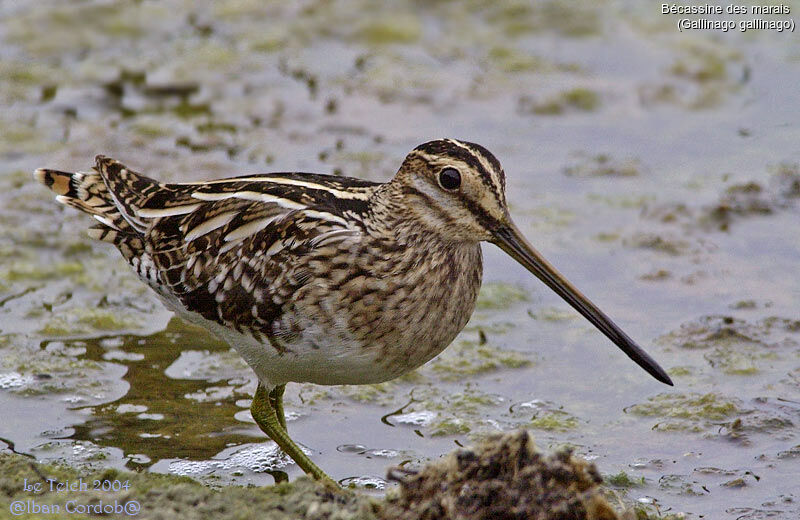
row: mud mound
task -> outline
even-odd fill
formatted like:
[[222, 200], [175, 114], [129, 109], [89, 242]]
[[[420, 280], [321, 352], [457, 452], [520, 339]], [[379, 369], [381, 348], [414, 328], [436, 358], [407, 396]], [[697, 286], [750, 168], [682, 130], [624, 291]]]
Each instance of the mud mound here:
[[578, 520], [582, 519], [609, 520], [620, 518], [601, 495], [600, 484], [602, 479], [594, 465], [573, 456], [570, 450], [563, 450], [550, 455], [539, 454], [527, 432], [521, 431], [492, 437], [472, 448], [455, 451], [418, 472], [410, 472], [397, 468], [390, 471], [389, 478], [400, 482], [400, 495], [389, 499], [382, 512], [384, 518], [434, 520], [457, 519], [461, 520], [484, 519]]

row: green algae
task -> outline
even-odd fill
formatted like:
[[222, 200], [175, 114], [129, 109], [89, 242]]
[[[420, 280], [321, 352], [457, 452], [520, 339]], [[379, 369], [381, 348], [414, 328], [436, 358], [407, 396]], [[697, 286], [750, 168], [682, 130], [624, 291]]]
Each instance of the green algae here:
[[781, 198], [788, 200], [794, 199], [800, 197], [800, 163], [785, 161], [768, 168], [771, 173], [771, 184], [777, 188], [776, 190]]
[[600, 97], [598, 93], [588, 88], [575, 88], [567, 91], [562, 94], [561, 97], [565, 106], [587, 112], [596, 110], [600, 104]]
[[[66, 323], [63, 319], [55, 318], [50, 320], [38, 330], [42, 335], [58, 337], [70, 335], [75, 329], [66, 325]], [[36, 317], [38, 316], [29, 313], [29, 317]]]
[[668, 369], [668, 374], [673, 377], [687, 377], [694, 374], [695, 372], [694, 368], [690, 366], [675, 366]]
[[464, 435], [471, 432], [471, 428], [466, 420], [454, 417], [448, 417], [440, 420], [436, 420], [430, 425], [429, 430], [431, 436], [436, 437], [459, 435]]
[[623, 244], [627, 247], [642, 249], [646, 249], [671, 256], [679, 256], [692, 252], [692, 247], [690, 243], [683, 239], [673, 236], [651, 232], [637, 232], [628, 237], [623, 240]]
[[3, 138], [0, 142], [0, 154], [5, 155], [26, 154], [42, 154], [54, 151], [58, 148], [59, 144], [56, 139], [47, 133], [40, 130], [32, 126], [32, 121], [4, 120], [5, 115], [0, 115], [0, 134]]
[[478, 388], [472, 385], [466, 385], [464, 392], [452, 394], [442, 394], [443, 401], [437, 403], [433, 402], [428, 402], [426, 408], [437, 410], [459, 416], [477, 417], [487, 408], [498, 404], [498, 400], [497, 396], [489, 395], [484, 393]]
[[220, 0], [213, 3], [211, 14], [214, 18], [226, 20], [231, 20], [246, 19], [254, 17], [264, 17], [266, 15], [274, 14], [274, 9], [278, 6], [279, 2], [266, 2], [262, 0]]
[[599, 242], [603, 242], [608, 243], [615, 242], [620, 239], [620, 234], [615, 232], [602, 232], [595, 234], [593, 238]]
[[551, 322], [560, 322], [574, 320], [579, 317], [575, 312], [575, 311], [569, 308], [548, 306], [546, 307], [540, 307], [535, 310], [528, 311], [529, 316], [536, 320]]
[[703, 208], [697, 219], [702, 226], [723, 231], [729, 231], [732, 224], [735, 220], [745, 217], [770, 215], [781, 209], [783, 205], [780, 195], [780, 188], [774, 186], [769, 189], [756, 182], [751, 181], [730, 186], [721, 193], [717, 202]]
[[468, 383], [459, 391], [431, 382], [415, 385], [408, 393], [404, 392], [400, 395], [404, 404], [400, 406], [399, 402], [394, 402], [393, 406], [401, 408], [385, 417], [390, 418], [396, 415], [414, 413], [424, 413], [430, 415], [429, 419], [419, 424], [400, 421], [401, 424], [414, 424], [423, 433], [434, 437], [470, 435], [474, 440], [497, 430], [496, 423], [486, 420], [487, 414], [501, 406], [506, 401], [501, 396], [485, 393], [479, 386]]
[[677, 76], [689, 79], [696, 82], [702, 83], [714, 81], [718, 81], [726, 79], [728, 70], [727, 63], [730, 58], [722, 55], [717, 51], [711, 48], [694, 45], [688, 45], [688, 51], [684, 58], [677, 61], [670, 67], [670, 73]]
[[[685, 234], [694, 234], [698, 229], [703, 231], [714, 230], [728, 232], [732, 230], [733, 224], [746, 218], [767, 216], [791, 209], [795, 198], [795, 189], [800, 190], [800, 173], [793, 172], [793, 166], [767, 167], [768, 182], [758, 181], [748, 181], [728, 185], [721, 190], [716, 201], [710, 204], [663, 203], [659, 204], [650, 204], [643, 209], [643, 216], [648, 219], [679, 226]], [[696, 189], [699, 185], [692, 184], [689, 188]]]
[[633, 516], [636, 520], [685, 520], [686, 516], [683, 512], [676, 513], [666, 513], [659, 510], [656, 506], [636, 504], [631, 509]]
[[504, 310], [509, 308], [520, 302], [528, 301], [529, 297], [527, 293], [518, 286], [505, 283], [487, 283], [482, 285], [476, 303], [476, 309], [481, 310]]
[[587, 88], [574, 88], [562, 92], [556, 95], [540, 100], [533, 99], [529, 97], [524, 97], [520, 98], [519, 110], [523, 113], [530, 113], [538, 115], [560, 115], [570, 110], [581, 112], [591, 112], [595, 111], [599, 108], [601, 99], [599, 94], [595, 91]]
[[228, 123], [219, 122], [211, 121], [207, 121], [196, 125], [197, 131], [203, 133], [237, 133], [238, 129], [235, 125]]
[[[515, 0], [511, 2], [505, 2], [492, 6], [487, 15], [488, 20], [501, 29], [506, 36], [516, 38], [531, 34], [546, 32], [552, 32], [565, 37], [580, 38], [591, 36], [600, 33], [602, 26], [601, 12], [599, 7], [589, 2], [573, 2], [566, 4], [554, 0], [532, 4]], [[484, 3], [472, 3], [484, 7]]]
[[[381, 404], [387, 405], [394, 402], [394, 397], [397, 390], [399, 380], [394, 380], [388, 382], [365, 385], [345, 385], [338, 388], [339, 391], [355, 401], [364, 403]], [[411, 373], [416, 375], [416, 372]]]
[[676, 394], [660, 394], [649, 398], [647, 402], [634, 405], [626, 408], [626, 412], [645, 417], [655, 417], [660, 420], [652, 429], [660, 431], [687, 431], [700, 432], [714, 427], [715, 423], [740, 416], [744, 412], [741, 400], [716, 393], [699, 394], [695, 393], [680, 393]]
[[103, 372], [108, 366], [93, 360], [81, 358], [82, 348], [52, 348], [40, 349], [32, 348], [17, 338], [11, 338], [3, 347], [3, 355], [0, 361], [0, 369], [6, 372], [15, 372], [30, 378], [30, 383], [5, 390], [24, 396], [47, 396], [67, 393], [78, 397], [78, 402], [85, 402], [99, 392], [105, 392], [104, 388], [111, 384]]
[[708, 494], [708, 490], [703, 488], [698, 482], [688, 480], [687, 476], [678, 474], [669, 474], [662, 476], [659, 480], [659, 489], [678, 495], [689, 496], [703, 496]]
[[140, 117], [140, 120], [130, 125], [129, 127], [131, 131], [144, 138], [153, 139], [172, 135], [172, 131], [156, 121], [152, 121], [142, 120]]
[[[740, 353], [727, 350], [725, 351], [716, 351], [706, 356], [706, 358], [714, 367], [718, 367], [726, 374], [744, 376], [758, 374], [760, 370], [757, 364], [757, 359], [753, 356], [746, 353]], [[759, 359], [775, 359], [775, 354], [764, 354], [757, 357]]]
[[96, 308], [83, 308], [76, 307], [62, 310], [48, 318], [39, 330], [40, 334], [51, 337], [74, 336], [95, 332], [122, 331], [134, 330], [140, 328], [142, 324], [137, 315], [120, 310], [112, 310]]
[[289, 38], [284, 35], [277, 36], [273, 35], [260, 35], [249, 42], [250, 49], [256, 52], [271, 53], [277, 52], [286, 48], [289, 43]]
[[[306, 477], [272, 487], [252, 488], [231, 486], [216, 491], [187, 477], [149, 473], [135, 473], [112, 469], [80, 470], [61, 465], [39, 464], [26, 457], [2, 453], [0, 457], [0, 507], [7, 512], [12, 503], [20, 503], [26, 506], [14, 518], [32, 519], [41, 517], [42, 511], [34, 512], [33, 505], [56, 508], [51, 510], [63, 514], [69, 500], [75, 505], [100, 504], [121, 505], [126, 513], [142, 519], [161, 519], [165, 515], [187, 519], [239, 518], [268, 517], [275, 520], [302, 518], [310, 519], [343, 519], [370, 520], [377, 519], [378, 505], [369, 497], [341, 491], [332, 491]], [[62, 493], [50, 490], [48, 479], [55, 483], [86, 484], [87, 490], [79, 490]], [[102, 491], [102, 482], [107, 482], [119, 491]], [[25, 489], [25, 485], [41, 484], [41, 492]], [[94, 490], [94, 480], [100, 483], [99, 489]]]
[[182, 101], [174, 106], [169, 110], [180, 118], [187, 119], [194, 118], [194, 117], [210, 115], [212, 113], [212, 109], [208, 103], [193, 103], [186, 101]]
[[583, 177], [634, 177], [642, 174], [643, 170], [643, 166], [640, 160], [636, 158], [617, 159], [610, 155], [601, 153], [592, 155], [584, 154], [576, 154], [577, 163], [563, 169], [564, 174], [568, 176]]
[[619, 473], [611, 475], [606, 475], [604, 478], [604, 482], [608, 485], [613, 487], [626, 489], [643, 487], [646, 483], [645, 477], [632, 477], [624, 471], [620, 471]]
[[31, 87], [37, 87], [41, 85], [51, 78], [52, 70], [46, 66], [42, 64], [9, 60], [3, 60], [0, 64], [0, 82], [7, 86], [12, 85], [15, 87], [14, 94], [23, 97], [22, 92], [30, 92]]
[[101, 309], [85, 309], [77, 313], [77, 323], [84, 325], [96, 330], [107, 331], [122, 330], [137, 326], [139, 321], [130, 318], [126, 319], [115, 312]]
[[64, 245], [63, 251], [65, 256], [78, 256], [78, 257], [86, 255], [93, 251], [92, 245], [85, 241], [81, 241], [79, 242], [69, 242]]
[[648, 103], [671, 103], [689, 110], [707, 110], [720, 106], [728, 97], [742, 89], [739, 80], [730, 70], [743, 60], [740, 53], [720, 43], [692, 39], [680, 43], [680, 55], [667, 70], [670, 77], [678, 80], [678, 85], [669, 81], [649, 86], [643, 94]]
[[530, 365], [531, 361], [525, 354], [506, 349], [497, 348], [487, 344], [482, 345], [478, 342], [466, 340], [460, 340], [451, 345], [445, 352], [429, 364], [430, 369], [443, 381], [458, 381], [467, 376], [490, 373], [503, 369], [516, 369]]
[[577, 216], [573, 208], [545, 205], [527, 209], [524, 214], [530, 217], [532, 221], [532, 225], [539, 229], [549, 230], [554, 229], [556, 230], [568, 227], [574, 224]]
[[579, 420], [567, 412], [556, 410], [539, 413], [532, 418], [528, 424], [528, 426], [534, 429], [556, 432], [565, 432], [575, 430], [579, 425]]
[[407, 14], [393, 16], [391, 20], [373, 20], [364, 22], [359, 26], [354, 35], [355, 39], [371, 45], [402, 44], [410, 44], [415, 42], [421, 37], [421, 25], [418, 18]]
[[683, 324], [679, 329], [659, 338], [661, 344], [675, 344], [684, 349], [705, 351], [704, 358], [713, 369], [731, 375], [747, 376], [757, 374], [765, 367], [784, 356], [787, 348], [797, 344], [797, 340], [790, 336], [795, 333], [795, 320], [778, 317], [768, 317], [754, 323], [728, 316], [708, 316]]
[[0, 278], [12, 282], [26, 280], [31, 280], [36, 281], [67, 277], [73, 277], [84, 273], [85, 269], [82, 263], [78, 262], [60, 262], [49, 265], [37, 265], [19, 262], [13, 264], [8, 268], [0, 273]]
[[[15, 19], [15, 23], [10, 26], [7, 37], [9, 41], [21, 46], [34, 55], [47, 56], [56, 56], [68, 50], [97, 49], [105, 44], [109, 36], [120, 41], [132, 40], [144, 36], [152, 25], [152, 20], [163, 19], [167, 14], [166, 8], [159, 5], [135, 5], [122, 3], [93, 6], [75, 6], [65, 7], [57, 6], [39, 7], [21, 12]], [[44, 33], [48, 34], [47, 38], [35, 37]]]
[[487, 57], [488, 61], [494, 66], [507, 73], [531, 72], [549, 68], [547, 62], [540, 57], [512, 48], [501, 46], [494, 46], [489, 51]]

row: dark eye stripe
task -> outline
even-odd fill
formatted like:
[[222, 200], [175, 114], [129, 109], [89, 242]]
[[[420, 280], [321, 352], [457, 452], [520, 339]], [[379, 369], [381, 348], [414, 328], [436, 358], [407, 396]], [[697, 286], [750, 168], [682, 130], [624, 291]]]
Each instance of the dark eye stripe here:
[[449, 167], [442, 170], [439, 175], [439, 182], [440, 186], [446, 190], [451, 191], [459, 188], [461, 184], [461, 176], [459, 172], [454, 168]]
[[408, 196], [409, 195], [418, 197], [424, 201], [426, 207], [436, 213], [441, 221], [448, 225], [456, 225], [450, 214], [443, 210], [435, 200], [426, 194], [412, 187], [408, 186], [403, 188], [403, 193]]

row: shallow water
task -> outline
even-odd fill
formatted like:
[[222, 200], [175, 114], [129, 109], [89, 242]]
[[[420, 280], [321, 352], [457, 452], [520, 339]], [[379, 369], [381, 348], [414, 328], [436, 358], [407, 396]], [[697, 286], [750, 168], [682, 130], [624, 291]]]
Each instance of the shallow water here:
[[795, 518], [798, 513], [800, 386], [800, 281], [795, 272], [800, 252], [799, 41], [793, 34], [681, 32], [655, 7], [621, 2], [484, 6], [478, 2], [394, 3], [394, 13], [360, 0], [290, 6], [226, 0], [205, 8], [177, 0], [158, 3], [93, 2], [2, 4], [0, 65], [0, 405], [5, 417], [0, 434], [14, 449], [43, 459], [191, 474], [214, 485], [273, 482], [272, 469], [298, 475], [249, 420], [247, 410], [255, 382], [249, 369], [227, 346], [173, 318], [135, 278], [110, 246], [90, 242], [83, 233], [90, 219], [60, 207], [29, 176], [33, 168], [87, 169], [94, 155], [102, 152], [163, 180], [184, 181], [274, 170], [321, 171], [386, 181], [412, 147], [431, 138], [450, 136], [481, 142], [504, 164], [513, 216], [533, 244], [668, 369], [677, 386], [668, 388], [653, 380], [521, 267], [491, 245], [485, 246], [485, 276], [480, 305], [468, 326], [446, 352], [416, 373], [383, 385], [352, 387], [288, 386], [286, 398], [290, 432], [334, 478], [381, 487], [388, 465], [419, 464], [492, 431], [531, 427], [540, 447], [570, 444], [597, 464], [626, 503], [636, 503], [653, 515], [685, 512], [688, 518]]

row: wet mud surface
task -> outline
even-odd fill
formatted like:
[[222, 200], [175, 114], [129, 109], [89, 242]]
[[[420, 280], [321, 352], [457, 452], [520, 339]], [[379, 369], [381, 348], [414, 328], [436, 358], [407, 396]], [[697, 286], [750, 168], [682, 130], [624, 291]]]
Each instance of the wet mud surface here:
[[[276, 519], [359, 519], [368, 520], [472, 518], [556, 520], [566, 518], [577, 520], [615, 520], [621, 518], [603, 496], [602, 479], [594, 465], [572, 456], [567, 448], [546, 457], [537, 450], [527, 431], [496, 434], [469, 448], [461, 449], [417, 472], [394, 467], [389, 475], [401, 485], [384, 497], [374, 497], [348, 489], [330, 488], [302, 476], [293, 482], [258, 488], [231, 486], [214, 489], [189, 478], [103, 469], [81, 473], [66, 465], [42, 465], [20, 455], [0, 454], [0, 503], [16, 517], [35, 518], [39, 515], [97, 513], [101, 511], [147, 519], [174, 517], [194, 519], [245, 517], [255, 515]], [[625, 519], [635, 519], [636, 512], [630, 508], [623, 513]]]
[[684, 32], [654, 6], [615, 2], [542, 3], [410, 2], [384, 6], [361, 0], [287, 4], [224, 0], [207, 6], [175, 0], [166, 2], [50, 2], [0, 3], [0, 279], [0, 447], [87, 472], [126, 469], [193, 477], [213, 489], [299, 478], [300, 471], [268, 443], [248, 415], [255, 377], [235, 352], [204, 332], [172, 318], [111, 248], [85, 237], [89, 219], [57, 204], [29, 175], [36, 168], [87, 169], [100, 152], [165, 181], [187, 181], [269, 171], [314, 171], [383, 181], [391, 177], [407, 152], [421, 142], [446, 135], [481, 143], [499, 157], [506, 171], [511, 212], [530, 242], [661, 363], [677, 384], [670, 389], [652, 380], [538, 281], [491, 245], [486, 245], [484, 286], [473, 319], [446, 352], [416, 372], [380, 385], [344, 387], [288, 385], [286, 399], [290, 432], [320, 466], [345, 485], [381, 493], [388, 488], [387, 467], [411, 469], [498, 432], [528, 428], [545, 451], [565, 447], [597, 464], [613, 498], [654, 518], [797, 518], [800, 399], [800, 156], [796, 86], [800, 80], [800, 46], [793, 34]]

